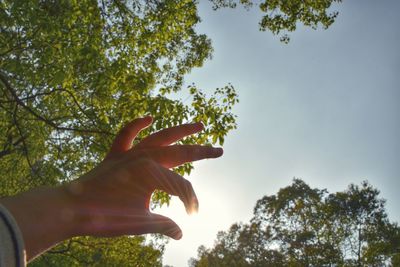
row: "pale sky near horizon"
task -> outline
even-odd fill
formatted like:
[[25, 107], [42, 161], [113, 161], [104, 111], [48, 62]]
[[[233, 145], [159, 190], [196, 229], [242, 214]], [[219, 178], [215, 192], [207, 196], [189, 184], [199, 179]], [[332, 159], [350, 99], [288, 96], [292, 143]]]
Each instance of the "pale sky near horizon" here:
[[161, 212], [176, 220], [181, 225], [184, 237], [179, 241], [170, 240], [164, 255], [164, 264], [179, 267], [187, 266], [188, 258], [197, 256], [197, 249], [201, 244], [211, 247], [219, 230], [227, 230], [231, 224], [241, 221], [246, 222], [250, 219], [255, 202], [263, 196], [274, 194], [282, 187], [290, 185], [293, 177], [300, 177], [312, 187], [325, 188], [332, 192], [345, 190], [349, 184], [367, 180], [381, 191], [381, 197], [387, 199], [387, 209], [391, 220], [400, 222], [399, 195], [400, 181], [400, 29], [400, 1], [348, 1], [333, 7], [340, 12], [336, 22], [327, 30], [309, 30], [301, 28], [291, 35], [291, 42], [287, 45], [280, 43], [278, 38], [267, 32], [259, 32], [257, 24], [261, 16], [255, 8], [249, 12], [241, 8], [212, 11], [209, 1], [201, 1], [199, 13], [203, 21], [198, 28], [199, 32], [205, 33], [212, 39], [214, 50], [213, 59], [186, 77], [187, 84], [195, 83], [209, 93], [217, 87], [232, 83], [238, 92], [240, 101], [233, 111], [237, 115], [238, 129], [227, 135], [223, 158], [195, 163], [195, 169], [188, 179], [192, 182], [200, 201], [200, 213], [194, 216], [186, 216], [182, 204], [174, 199], [170, 207], [163, 208]]

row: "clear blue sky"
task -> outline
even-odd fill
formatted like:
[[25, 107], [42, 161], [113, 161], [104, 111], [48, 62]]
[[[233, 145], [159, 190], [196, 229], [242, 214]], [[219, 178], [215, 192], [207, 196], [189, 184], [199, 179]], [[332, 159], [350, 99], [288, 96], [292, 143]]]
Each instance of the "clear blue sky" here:
[[207, 92], [231, 82], [239, 93], [240, 102], [235, 109], [238, 119], [238, 129], [229, 135], [224, 146], [225, 154], [221, 159], [204, 161], [195, 164], [196, 169], [190, 178], [200, 198], [200, 213], [196, 216], [187, 218], [179, 201], [173, 201], [171, 207], [163, 209], [163, 213], [174, 217], [182, 226], [184, 237], [181, 241], [170, 241], [165, 252], [164, 263], [177, 267], [186, 266], [189, 258], [197, 255], [197, 247], [202, 244], [212, 246], [218, 230], [226, 230], [232, 223], [240, 221], [246, 222], [251, 216], [256, 200], [267, 194], [274, 194], [282, 187], [289, 185], [293, 177], [300, 177], [313, 187], [326, 188], [331, 192], [343, 190], [351, 183], [359, 183], [365, 179], [381, 190], [381, 196], [387, 200], [387, 208], [392, 220], [400, 222], [400, 193], [400, 28], [400, 1], [345, 1], [334, 8], [341, 13], [333, 26], [326, 31], [320, 30], [316, 31], [300, 28], [292, 37], [290, 44], [284, 45], [269, 32], [259, 32], [257, 24], [261, 16], [256, 9], [248, 12], [240, 8], [233, 10], [227, 9], [214, 12], [207, 1], [201, 1], [200, 14], [203, 20], [197, 29], [212, 38], [215, 51], [213, 59], [187, 76], [187, 83], [194, 82]]

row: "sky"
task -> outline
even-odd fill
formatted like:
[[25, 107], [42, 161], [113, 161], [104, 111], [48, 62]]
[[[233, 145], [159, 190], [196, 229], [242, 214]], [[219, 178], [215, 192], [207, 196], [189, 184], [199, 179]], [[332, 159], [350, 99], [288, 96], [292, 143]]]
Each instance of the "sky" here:
[[188, 266], [188, 259], [197, 255], [199, 245], [212, 246], [218, 231], [227, 230], [234, 222], [249, 222], [255, 204], [262, 196], [276, 194], [280, 188], [290, 185], [294, 177], [301, 178], [312, 187], [327, 188], [329, 192], [344, 191], [349, 184], [367, 180], [381, 191], [381, 196], [387, 200], [387, 210], [392, 221], [400, 222], [399, 195], [400, 181], [400, 31], [399, 1], [374, 0], [346, 1], [333, 7], [340, 13], [335, 23], [327, 30], [312, 30], [301, 27], [291, 35], [291, 41], [287, 46], [270, 33], [258, 31], [258, 24], [261, 14], [255, 9], [248, 11], [241, 8], [213, 11], [208, 1], [200, 1], [199, 13], [202, 20], [197, 31], [207, 34], [212, 40], [214, 51], [213, 58], [201, 68], [193, 70], [185, 79], [188, 84], [194, 83], [208, 93], [231, 82], [239, 94], [240, 103], [233, 109], [237, 117], [238, 128], [227, 135], [223, 157], [216, 160], [207, 160], [195, 163], [195, 169], [188, 179], [192, 182], [200, 202], [200, 210], [197, 215], [187, 216], [179, 200], [173, 199], [170, 207], [164, 207], [159, 212], [173, 218], [183, 229], [183, 237], [180, 241], [169, 240], [164, 256], [164, 264], [177, 267]]

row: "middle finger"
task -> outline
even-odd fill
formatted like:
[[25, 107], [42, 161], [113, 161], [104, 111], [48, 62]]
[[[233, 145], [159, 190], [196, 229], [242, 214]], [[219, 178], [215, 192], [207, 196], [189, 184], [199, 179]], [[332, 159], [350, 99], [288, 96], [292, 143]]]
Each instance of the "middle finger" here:
[[210, 146], [192, 145], [171, 145], [173, 146], [168, 146], [139, 150], [147, 157], [157, 162], [166, 168], [171, 168], [176, 167], [185, 163], [191, 162], [204, 159], [211, 158], [216, 158], [220, 157], [223, 153], [223, 148], [215, 148]]

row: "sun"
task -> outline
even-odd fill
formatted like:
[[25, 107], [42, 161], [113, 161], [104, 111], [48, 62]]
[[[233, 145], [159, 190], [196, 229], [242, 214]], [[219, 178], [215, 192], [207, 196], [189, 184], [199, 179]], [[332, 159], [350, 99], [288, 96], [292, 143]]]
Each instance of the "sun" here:
[[199, 214], [196, 212], [189, 214], [186, 212], [185, 207], [181, 200], [178, 197], [172, 196], [169, 206], [165, 205], [161, 208], [157, 208], [151, 212], [163, 215], [168, 217], [177, 223], [182, 230], [184, 236], [189, 235], [196, 232], [193, 230], [193, 226], [199, 223]]

